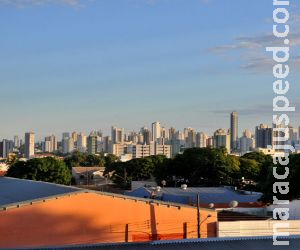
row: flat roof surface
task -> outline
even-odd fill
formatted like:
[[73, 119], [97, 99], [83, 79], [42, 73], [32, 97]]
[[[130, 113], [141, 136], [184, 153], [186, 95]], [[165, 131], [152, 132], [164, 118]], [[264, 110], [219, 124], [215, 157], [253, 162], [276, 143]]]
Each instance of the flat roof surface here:
[[59, 185], [50, 183], [34, 181], [7, 177], [0, 177], [0, 207], [12, 204], [24, 202], [26, 201], [39, 199], [44, 198], [51, 196], [67, 194], [79, 191], [79, 189], [67, 186]]
[[67, 250], [81, 250], [85, 249], [106, 250], [167, 250], [183, 250], [181, 249], [189, 250], [217, 250], [215, 249], [224, 250], [268, 250], [279, 249], [300, 250], [300, 236], [292, 236], [290, 237], [281, 237], [280, 240], [283, 241], [289, 241], [291, 245], [287, 246], [273, 246], [273, 237], [260, 237], [222, 238], [200, 239], [185, 240], [171, 241], [158, 241], [146, 243], [136, 243], [114, 244], [85, 245], [64, 247], [50, 248], [39, 248], [42, 249], [51, 249], [58, 250], [56, 249]]
[[222, 187], [207, 187], [195, 188], [191, 187], [186, 189], [188, 190], [184, 190], [180, 188], [166, 188], [162, 189], [162, 191], [165, 195], [182, 196], [190, 196], [194, 197], [198, 194], [200, 194], [200, 200], [204, 203], [228, 203], [235, 200], [239, 202], [255, 202], [259, 199], [261, 198], [262, 194], [252, 193], [254, 194], [244, 194], [240, 192], [228, 188]]
[[[167, 188], [162, 188], [159, 192], [155, 191], [155, 195], [158, 197], [162, 197], [164, 201], [168, 201], [182, 203], [186, 202], [188, 198], [195, 201], [198, 193], [200, 196], [200, 203], [205, 204], [213, 203], [218, 204], [227, 204], [233, 201], [237, 201], [240, 203], [255, 203], [261, 198], [262, 194], [260, 193], [245, 194], [240, 191], [236, 191], [229, 188], [223, 187], [189, 187], [185, 190], [181, 188], [177, 188], [165, 187]], [[143, 196], [143, 193], [150, 193], [154, 190], [142, 187], [135, 190], [124, 193], [131, 196]]]

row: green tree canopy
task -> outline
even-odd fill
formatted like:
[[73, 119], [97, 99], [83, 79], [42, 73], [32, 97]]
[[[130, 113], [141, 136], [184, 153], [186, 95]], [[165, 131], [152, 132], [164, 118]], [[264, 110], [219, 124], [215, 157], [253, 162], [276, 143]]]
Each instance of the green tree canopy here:
[[71, 181], [71, 174], [69, 170], [64, 162], [51, 157], [46, 158], [38, 158], [29, 160], [25, 162], [23, 161], [19, 161], [13, 164], [9, 169], [7, 173], [7, 176], [16, 178], [33, 180], [40, 181], [55, 183], [60, 184], [69, 185]]
[[106, 168], [106, 172], [113, 172], [112, 179], [114, 182], [123, 186], [124, 186], [125, 182], [127, 187], [131, 181], [138, 181], [147, 180], [153, 178], [154, 174], [159, 171], [156, 169], [159, 168], [163, 165], [165, 161], [167, 161], [166, 157], [161, 155], [156, 156], [152, 156], [144, 158], [138, 159], [134, 159], [130, 161], [126, 162], [120, 162], [118, 161], [111, 164]]
[[[300, 184], [299, 180], [300, 174], [300, 155], [298, 154], [291, 154], [289, 157], [289, 165], [285, 166], [279, 164], [275, 165], [276, 164], [272, 165], [268, 168], [268, 172], [266, 176], [265, 181], [261, 183], [262, 190], [264, 194], [263, 199], [264, 201], [268, 202], [272, 202], [273, 200], [273, 196], [276, 196], [277, 199], [284, 200], [288, 200], [299, 199], [300, 197]], [[287, 195], [281, 195], [280, 193], [274, 194], [274, 191], [273, 186], [275, 182], [288, 182], [289, 184], [289, 191]], [[274, 177], [273, 171], [273, 167], [277, 167], [276, 171], [278, 175], [283, 175], [286, 173], [286, 169], [284, 168], [288, 167], [289, 169], [289, 175], [287, 179], [283, 180], [279, 180]]]
[[240, 158], [240, 171], [241, 177], [244, 177], [245, 179], [256, 180], [258, 179], [261, 169], [261, 167], [259, 163], [255, 160], [246, 158]]
[[187, 182], [192, 186], [216, 186], [222, 184], [228, 184], [232, 182], [231, 180], [234, 174], [239, 171], [239, 162], [237, 158], [233, 156], [228, 155], [225, 149], [201, 148], [192, 148], [184, 151], [183, 155], [178, 155], [172, 160], [168, 164], [165, 168], [163, 178], [170, 182], [181, 179]]
[[110, 172], [114, 170], [113, 168], [115, 163], [120, 162], [119, 156], [118, 158], [117, 156], [113, 154], [109, 154], [105, 156], [105, 171], [106, 173]]
[[104, 156], [102, 155], [96, 155], [84, 153], [78, 152], [80, 151], [75, 151], [69, 156], [64, 159], [65, 162], [69, 169], [72, 169], [72, 167], [76, 167], [80, 166], [85, 167], [89, 167], [93, 166], [104, 167], [106, 162], [106, 160]]

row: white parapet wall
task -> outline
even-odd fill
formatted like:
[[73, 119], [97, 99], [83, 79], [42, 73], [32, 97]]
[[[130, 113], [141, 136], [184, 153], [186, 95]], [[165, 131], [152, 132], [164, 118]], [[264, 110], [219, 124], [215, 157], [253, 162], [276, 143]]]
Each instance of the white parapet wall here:
[[289, 228], [278, 228], [278, 232], [289, 232], [290, 235], [300, 235], [300, 220], [288, 221], [279, 221], [271, 220], [267, 221], [246, 221], [224, 222], [218, 222], [218, 237], [241, 237], [264, 236], [273, 236], [273, 228], [276, 223], [289, 223]]
[[268, 207], [267, 208], [267, 212], [272, 213], [275, 208], [289, 208], [289, 216], [290, 220], [300, 220], [300, 200], [292, 200], [294, 201], [290, 201], [288, 205], [272, 205]]

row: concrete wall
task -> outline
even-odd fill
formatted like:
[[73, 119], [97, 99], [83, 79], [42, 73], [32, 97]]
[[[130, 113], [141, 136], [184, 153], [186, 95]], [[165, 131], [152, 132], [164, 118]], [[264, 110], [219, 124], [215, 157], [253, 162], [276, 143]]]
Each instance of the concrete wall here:
[[272, 205], [267, 208], [267, 211], [271, 213], [273, 213], [273, 210], [276, 208], [289, 208], [289, 213], [291, 221], [292, 220], [300, 220], [300, 200], [293, 200], [295, 201], [291, 201], [288, 205]]
[[[287, 223], [287, 222], [277, 221], [272, 220], [268, 221], [248, 221], [226, 222], [218, 222], [218, 237], [236, 237], [267, 236], [273, 236], [273, 228], [274, 224], [279, 223]], [[279, 232], [288, 232], [292, 235], [300, 235], [300, 221], [288, 221], [290, 225], [289, 229], [283, 228], [278, 229]]]
[[[124, 196], [112, 196], [95, 193], [80, 193], [55, 199], [24, 206], [17, 208], [12, 208], [5, 211], [0, 211], [0, 248], [17, 247], [27, 247], [58, 246], [74, 244], [100, 243], [105, 242], [121, 242], [144, 241], [166, 239], [197, 238], [197, 212], [196, 208], [180, 205], [176, 206], [159, 203], [150, 203], [145, 200], [131, 199]], [[216, 211], [201, 209], [201, 237], [216, 237], [216, 230], [217, 216]], [[210, 219], [207, 215], [211, 215]]]
[[289, 201], [291, 202], [287, 205], [271, 205], [267, 207], [253, 208], [242, 208], [238, 207], [238, 208], [231, 209], [232, 211], [244, 213], [251, 214], [259, 216], [273, 216], [273, 210], [276, 208], [289, 208], [289, 214], [290, 220], [300, 220], [300, 200], [295, 200], [293, 201]]

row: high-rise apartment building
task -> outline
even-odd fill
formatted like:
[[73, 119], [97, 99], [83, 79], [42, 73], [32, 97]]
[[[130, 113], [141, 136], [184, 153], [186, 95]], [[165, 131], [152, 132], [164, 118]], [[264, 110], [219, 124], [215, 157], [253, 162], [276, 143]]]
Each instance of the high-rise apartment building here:
[[208, 137], [205, 133], [201, 132], [199, 133], [197, 133], [196, 136], [196, 147], [200, 148], [204, 148], [207, 147], [207, 141]]
[[254, 140], [253, 138], [249, 138], [245, 136], [244, 136], [239, 139], [239, 147], [240, 151], [239, 149], [241, 155], [243, 155], [252, 151], [253, 151], [254, 147]]
[[68, 132], [64, 132], [62, 135], [62, 140], [66, 138], [70, 138], [70, 133]]
[[[169, 145], [163, 145], [155, 143], [154, 145], [155, 149], [154, 148], [155, 155], [163, 155], [167, 157], [167, 158], [171, 158], [171, 146]], [[150, 152], [152, 151], [150, 145]]]
[[42, 145], [42, 148], [43, 152], [47, 152], [52, 153], [57, 151], [57, 141], [55, 136], [53, 135], [51, 136], [45, 137], [45, 139]]
[[[285, 126], [284, 123], [280, 123], [279, 118], [273, 121], [273, 145], [282, 146], [284, 146], [287, 140], [288, 141], [289, 139], [289, 134], [288, 136], [289, 131], [288, 127]], [[276, 151], [283, 151], [280, 149], [276, 149]]]
[[266, 148], [270, 145], [271, 147], [273, 144], [273, 129], [269, 127], [270, 126], [264, 124], [260, 124], [260, 125], [256, 127], [255, 136], [256, 148]]
[[150, 156], [150, 145], [140, 145], [136, 144], [138, 145], [133, 145], [132, 148], [132, 158], [136, 159], [137, 158], [144, 158]]
[[79, 133], [77, 139], [77, 150], [81, 152], [86, 152], [87, 148], [87, 136], [85, 134], [81, 133]]
[[207, 138], [206, 143], [206, 147], [213, 147], [213, 143], [214, 145], [213, 140], [213, 136], [212, 138], [211, 136]]
[[5, 139], [1, 142], [0, 143], [0, 157], [4, 158], [8, 158], [9, 154], [13, 152], [14, 145], [14, 141], [9, 140]]
[[42, 144], [42, 151], [44, 152], [48, 152], [46, 153], [52, 152], [52, 148], [51, 141], [46, 138], [45, 139], [44, 143], [43, 141]]
[[153, 123], [152, 124], [152, 141], [156, 142], [155, 141], [160, 138], [161, 138], [161, 126], [160, 122], [155, 122]]
[[72, 132], [72, 135], [71, 136], [74, 142], [75, 143], [76, 143], [78, 139], [78, 135], [77, 132]]
[[247, 129], [243, 132], [243, 136], [248, 138], [252, 138], [253, 136], [252, 132], [248, 129]]
[[97, 134], [90, 134], [87, 139], [87, 145], [88, 153], [91, 154], [96, 154], [97, 152], [98, 145], [97, 140], [98, 136], [97, 138]]
[[243, 155], [250, 152], [254, 150], [255, 146], [255, 139], [254, 139], [250, 130], [246, 129], [243, 133], [243, 135], [239, 140], [239, 151], [241, 155]]
[[115, 155], [119, 157], [122, 157], [120, 156], [124, 155], [125, 151], [125, 144], [121, 144], [120, 143], [116, 144], [111, 144], [111, 148], [110, 153]]
[[151, 142], [150, 145], [133, 144], [131, 147], [132, 147], [131, 152], [132, 150], [132, 158], [143, 158], [148, 157], [152, 155], [163, 155], [167, 157], [167, 158], [171, 158], [171, 146], [169, 145], [161, 145], [157, 143], [153, 142]]
[[169, 130], [167, 128], [163, 127], [161, 129], [161, 137], [167, 140], [169, 139]]
[[291, 126], [289, 126], [289, 140], [294, 141], [298, 140], [298, 130], [295, 128]]
[[112, 142], [111, 143], [111, 138], [108, 136], [104, 137], [103, 138], [103, 152], [104, 152], [108, 153], [110, 150]]
[[230, 128], [231, 142], [230, 140], [231, 146], [231, 151], [235, 151], [237, 150], [238, 132], [238, 113], [235, 111], [231, 113], [230, 124]]
[[172, 140], [170, 141], [177, 139], [176, 136], [176, 129], [172, 127], [170, 128], [169, 129], [169, 140]]
[[186, 141], [186, 148], [192, 148], [196, 146], [196, 133], [194, 129], [189, 129], [187, 134]]
[[151, 132], [147, 127], [146, 129], [145, 127], [141, 129], [141, 132], [143, 136], [143, 144], [150, 145], [151, 139]]
[[124, 128], [118, 128], [113, 126], [111, 132], [112, 144], [117, 144], [122, 143], [120, 144], [124, 143], [124, 136], [125, 138], [124, 132]]
[[65, 137], [62, 141], [62, 150], [64, 154], [69, 154], [73, 152], [74, 150], [74, 142], [72, 138], [71, 137], [67, 138], [69, 137]]
[[135, 132], [131, 132], [127, 135], [125, 135], [125, 139], [126, 137], [125, 141], [129, 141], [133, 143], [138, 143], [143, 144], [144, 138], [143, 140], [143, 135], [141, 134], [139, 134]]
[[181, 152], [182, 152], [182, 151], [184, 148], [184, 144], [185, 142], [181, 140], [177, 139], [172, 139], [171, 145], [171, 149], [172, 157], [174, 157]]
[[55, 135], [51, 135], [53, 136], [50, 136], [50, 138], [52, 146], [52, 152], [56, 152], [58, 149], [58, 143]]
[[224, 129], [218, 129], [214, 134], [213, 140], [213, 144], [214, 148], [224, 148], [226, 149], [229, 154], [231, 150], [231, 138], [229, 130], [228, 132]]
[[34, 157], [35, 151], [35, 134], [32, 132], [29, 132], [25, 133], [25, 149], [24, 147], [25, 154], [25, 158], [29, 159], [33, 157]]
[[14, 136], [14, 146], [15, 148], [19, 148], [20, 147], [20, 143], [19, 136]]

